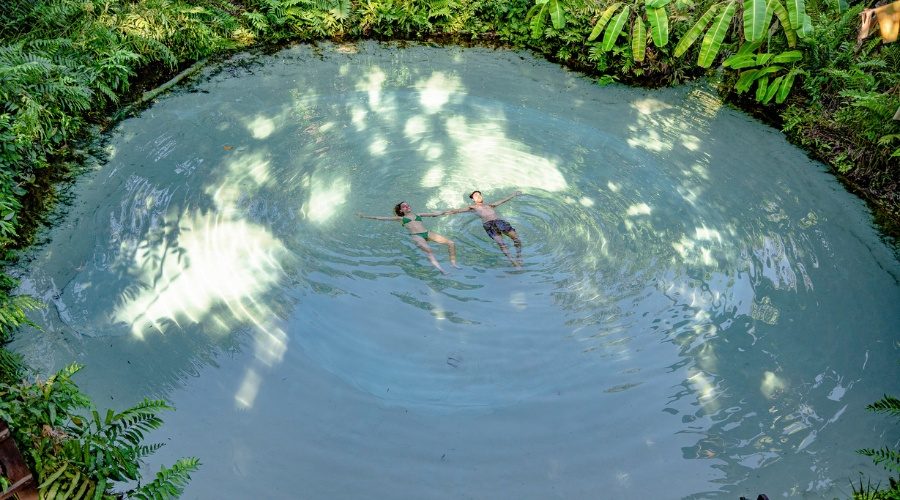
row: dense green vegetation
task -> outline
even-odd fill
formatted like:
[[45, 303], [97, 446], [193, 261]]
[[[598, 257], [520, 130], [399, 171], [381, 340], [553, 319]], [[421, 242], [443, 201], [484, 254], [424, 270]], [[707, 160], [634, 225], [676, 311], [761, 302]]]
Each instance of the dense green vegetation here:
[[[132, 482], [140, 480], [141, 475], [138, 469], [141, 459], [159, 449], [161, 444], [142, 444], [144, 434], [163, 424], [157, 413], [171, 408], [162, 401], [147, 399], [119, 413], [110, 410], [102, 417], [90, 401], [70, 379], [81, 367], [73, 364], [42, 382], [0, 382], [0, 417], [11, 423], [13, 434], [37, 474], [40, 491], [45, 498], [107, 498], [114, 482]], [[128, 498], [159, 498], [176, 496], [199, 464], [195, 458], [180, 459], [171, 468], [163, 468], [152, 481], [124, 492]]]
[[[27, 245], [53, 197], [53, 184], [70, 176], [83, 157], [81, 149], [107, 125], [116, 110], [133, 101], [142, 89], [158, 84], [198, 59], [254, 46], [325, 39], [350, 40], [364, 37], [497, 44], [532, 49], [556, 61], [608, 81], [654, 86], [674, 84], [705, 76], [715, 81], [724, 98], [782, 128], [791, 139], [821, 159], [877, 208], [889, 233], [900, 234], [900, 121], [891, 120], [900, 105], [900, 43], [882, 44], [877, 35], [857, 44], [858, 13], [869, 4], [827, 0], [300, 0], [4, 0], [0, 5], [0, 248], [4, 261], [14, 259], [16, 249]], [[143, 432], [159, 425], [158, 412], [168, 408], [162, 401], [145, 401], [132, 408], [102, 418], [70, 379], [78, 368], [67, 368], [45, 382], [23, 383], [28, 374], [16, 356], [0, 348], [0, 417], [9, 421], [19, 442], [32, 447], [27, 455], [45, 494], [109, 494], [117, 481], [139, 481], [137, 465], [156, 445], [142, 445]], [[30, 298], [9, 296], [15, 281], [0, 275], [0, 343], [6, 343], [17, 326], [28, 323], [24, 312], [40, 305]], [[127, 494], [136, 497], [178, 491], [198, 462], [188, 458], [159, 473], [155, 480]]]

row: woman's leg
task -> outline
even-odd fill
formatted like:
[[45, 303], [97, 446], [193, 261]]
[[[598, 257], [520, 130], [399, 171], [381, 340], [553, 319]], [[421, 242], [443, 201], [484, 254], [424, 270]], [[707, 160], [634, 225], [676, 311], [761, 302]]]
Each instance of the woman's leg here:
[[429, 241], [433, 241], [437, 243], [447, 245], [449, 253], [451, 263], [454, 267], [458, 268], [456, 256], [456, 251], [455, 242], [435, 232], [430, 231], [428, 235]]
[[434, 255], [430, 247], [425, 240], [420, 236], [412, 236], [412, 239], [417, 246], [425, 252], [431, 264], [443, 274], [447, 274], [444, 270], [439, 264]]

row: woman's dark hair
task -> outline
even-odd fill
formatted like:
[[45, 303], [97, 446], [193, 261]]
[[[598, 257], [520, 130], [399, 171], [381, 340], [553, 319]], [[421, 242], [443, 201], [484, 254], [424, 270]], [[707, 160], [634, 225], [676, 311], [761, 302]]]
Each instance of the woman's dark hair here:
[[401, 202], [397, 204], [396, 204], [394, 208], [394, 211], [397, 216], [403, 216], [403, 212], [401, 210], [401, 205], [406, 202]]
[[474, 190], [469, 196], [470, 200], [471, 198], [472, 200], [475, 193], [483, 194], [478, 190]]

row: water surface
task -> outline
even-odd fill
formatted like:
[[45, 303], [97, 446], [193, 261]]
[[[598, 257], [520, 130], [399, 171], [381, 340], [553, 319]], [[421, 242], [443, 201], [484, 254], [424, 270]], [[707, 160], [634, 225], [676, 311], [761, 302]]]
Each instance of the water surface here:
[[[50, 304], [36, 319], [45, 333], [22, 332], [13, 347], [46, 372], [76, 360], [88, 366], [76, 379], [100, 404], [121, 407], [149, 394], [170, 399], [178, 408], [155, 438], [168, 443], [148, 464], [147, 474], [180, 456], [195, 455], [204, 463], [185, 493], [186, 498], [733, 498], [765, 492], [772, 498], [846, 496], [859, 471], [883, 477], [855, 448], [895, 446], [900, 434], [891, 420], [863, 409], [885, 393], [900, 394], [900, 265], [875, 231], [865, 207], [776, 131], [724, 106], [703, 86], [653, 91], [599, 85], [527, 54], [481, 49], [363, 45], [294, 47], [270, 56], [243, 55], [207, 71], [199, 83], [169, 95], [114, 130], [103, 161], [74, 185], [72, 206], [26, 260], [22, 288]], [[470, 214], [424, 220], [428, 227], [457, 241], [461, 268], [443, 277], [432, 268], [398, 223], [358, 219], [355, 214], [391, 215], [392, 205], [405, 199], [419, 212], [464, 206], [475, 188], [494, 201], [518, 189], [526, 193], [499, 208], [524, 240], [524, 269], [513, 269]], [[434, 245], [439, 260], [448, 267], [445, 248]]]

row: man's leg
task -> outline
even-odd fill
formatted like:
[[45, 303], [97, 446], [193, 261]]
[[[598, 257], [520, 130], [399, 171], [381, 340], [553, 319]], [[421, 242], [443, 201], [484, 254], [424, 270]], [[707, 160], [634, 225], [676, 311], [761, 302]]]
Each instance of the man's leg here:
[[513, 259], [508, 250], [508, 247], [504, 241], [502, 234], [494, 234], [493, 238], [500, 248], [504, 254], [515, 267], [520, 267], [519, 263], [514, 259]]
[[515, 230], [511, 230], [506, 233], [513, 241], [516, 249], [516, 259], [521, 265], [521, 260], [522, 244], [520, 239], [519, 239]]

